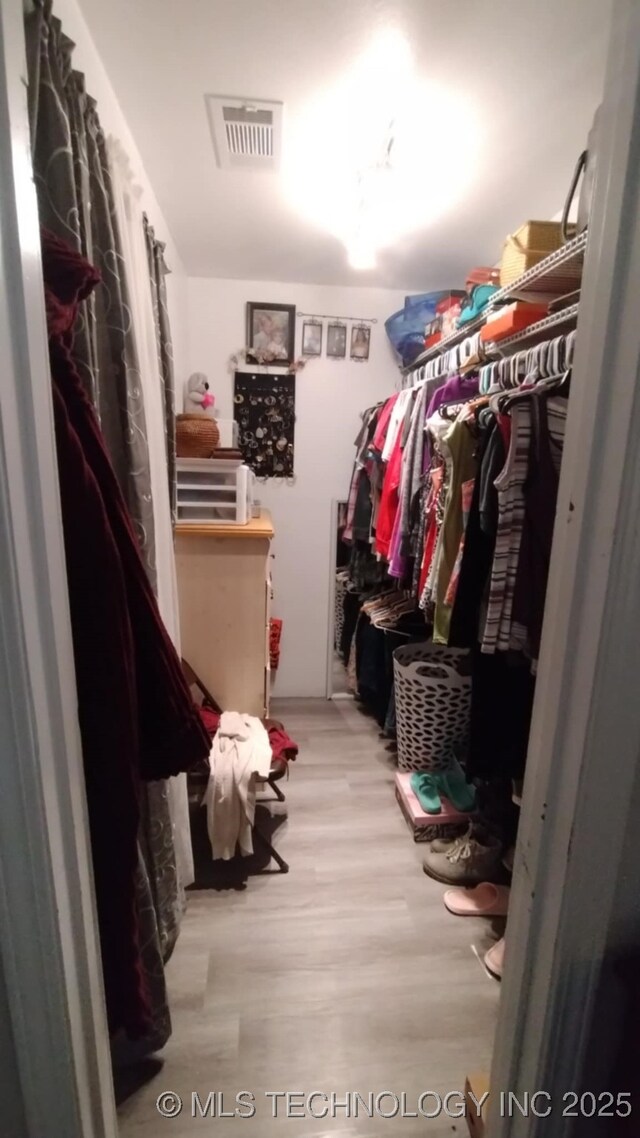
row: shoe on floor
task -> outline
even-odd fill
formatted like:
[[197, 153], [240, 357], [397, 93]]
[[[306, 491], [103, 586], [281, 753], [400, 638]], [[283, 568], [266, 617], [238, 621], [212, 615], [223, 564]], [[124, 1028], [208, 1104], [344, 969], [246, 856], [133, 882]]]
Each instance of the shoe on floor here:
[[466, 833], [466, 829], [456, 834], [452, 837], [434, 838], [429, 844], [430, 850], [437, 853], [442, 853], [448, 851], [453, 844], [458, 841], [460, 837]]
[[509, 887], [488, 882], [484, 882], [476, 886], [468, 888], [456, 887], [445, 891], [443, 899], [445, 907], [454, 915], [468, 916], [506, 917], [508, 913], [510, 891]]
[[487, 951], [483, 959], [486, 968], [496, 979], [501, 980], [503, 972], [505, 951], [505, 938], [503, 937]]
[[501, 872], [500, 858], [502, 847], [500, 842], [480, 826], [474, 825], [445, 851], [440, 852], [429, 849], [423, 863], [424, 872], [437, 881], [450, 885], [470, 886], [493, 880]]

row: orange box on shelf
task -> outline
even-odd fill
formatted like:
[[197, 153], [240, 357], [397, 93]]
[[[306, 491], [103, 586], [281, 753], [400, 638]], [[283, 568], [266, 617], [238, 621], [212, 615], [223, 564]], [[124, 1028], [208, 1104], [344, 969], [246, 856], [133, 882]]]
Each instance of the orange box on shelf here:
[[480, 341], [485, 342], [493, 342], [515, 334], [525, 329], [530, 325], [544, 318], [548, 312], [548, 306], [539, 304], [517, 301], [497, 311], [497, 316], [487, 321], [480, 331]]
[[442, 332], [439, 331], [432, 334], [426, 336], [424, 343], [425, 349], [429, 349], [439, 343], [442, 338]]

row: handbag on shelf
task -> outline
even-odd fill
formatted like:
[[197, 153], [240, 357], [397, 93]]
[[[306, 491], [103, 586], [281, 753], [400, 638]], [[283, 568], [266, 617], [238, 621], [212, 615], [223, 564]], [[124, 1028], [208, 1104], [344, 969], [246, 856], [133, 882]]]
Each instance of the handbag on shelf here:
[[[597, 162], [597, 153], [600, 128], [600, 107], [595, 112], [593, 123], [588, 136], [587, 147], [580, 156], [576, 165], [564, 208], [561, 223], [563, 240], [567, 242], [573, 235], [580, 234], [586, 230], [588, 225], [592, 202]], [[581, 175], [582, 181], [578, 202], [576, 223], [572, 232], [569, 225], [569, 217]]]
[[493, 284], [477, 284], [472, 287], [468, 297], [462, 305], [460, 314], [458, 318], [458, 328], [462, 327], [466, 324], [476, 319], [482, 312], [489, 303], [493, 295], [497, 290], [497, 286]]

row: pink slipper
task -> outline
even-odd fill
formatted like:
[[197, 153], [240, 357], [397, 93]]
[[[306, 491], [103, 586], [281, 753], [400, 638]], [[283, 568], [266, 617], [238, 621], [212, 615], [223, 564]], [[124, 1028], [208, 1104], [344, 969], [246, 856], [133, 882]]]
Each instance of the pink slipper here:
[[471, 888], [462, 888], [458, 887], [447, 890], [444, 895], [444, 903], [446, 908], [455, 915], [466, 916], [487, 916], [494, 917], [507, 915], [510, 891], [509, 887], [485, 882]]
[[497, 979], [501, 979], [503, 973], [505, 950], [505, 938], [503, 937], [488, 950], [484, 957], [484, 964], [488, 971]]

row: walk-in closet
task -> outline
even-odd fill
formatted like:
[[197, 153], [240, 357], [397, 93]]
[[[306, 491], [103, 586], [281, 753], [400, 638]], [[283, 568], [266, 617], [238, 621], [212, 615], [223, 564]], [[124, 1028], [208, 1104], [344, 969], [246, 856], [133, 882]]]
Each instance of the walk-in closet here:
[[640, 748], [638, 558], [640, 376], [640, 11], [633, 0], [376, 0], [110, 0], [0, 0], [0, 730], [0, 1062], [9, 1138], [184, 1138], [206, 1129], [267, 1137], [612, 1138], [638, 1133]]

